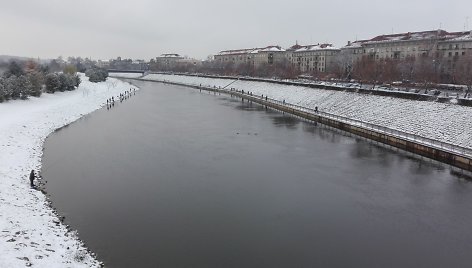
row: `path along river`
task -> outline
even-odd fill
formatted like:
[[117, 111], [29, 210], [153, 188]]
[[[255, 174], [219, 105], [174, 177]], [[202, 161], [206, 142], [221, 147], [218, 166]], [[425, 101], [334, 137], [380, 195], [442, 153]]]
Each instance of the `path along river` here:
[[472, 262], [472, 184], [451, 174], [448, 167], [373, 144], [320, 125], [315, 125], [237, 98], [152, 82], [134, 82], [142, 88], [136, 95], [109, 110], [102, 109], [51, 135], [46, 142], [43, 160], [43, 175], [47, 181], [47, 190], [53, 205], [90, 248], [110, 267], [411, 267], [469, 267]]

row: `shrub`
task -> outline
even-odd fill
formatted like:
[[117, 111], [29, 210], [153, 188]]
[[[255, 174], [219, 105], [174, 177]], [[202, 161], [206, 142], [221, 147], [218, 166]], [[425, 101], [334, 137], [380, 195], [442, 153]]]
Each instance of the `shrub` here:
[[89, 76], [89, 81], [92, 82], [96, 83], [97, 82], [101, 82], [106, 81], [107, 77], [108, 77], [108, 73], [106, 70], [98, 68], [91, 68], [93, 69], [88, 69], [85, 74], [88, 78]]

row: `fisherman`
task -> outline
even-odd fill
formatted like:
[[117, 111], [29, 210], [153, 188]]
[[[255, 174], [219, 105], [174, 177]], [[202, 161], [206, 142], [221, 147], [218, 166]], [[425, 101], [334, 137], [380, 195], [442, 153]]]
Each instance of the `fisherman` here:
[[315, 106], [315, 112], [318, 113], [318, 106]]
[[29, 177], [30, 181], [30, 185], [33, 189], [35, 187], [34, 183], [35, 175], [34, 170], [31, 170], [30, 176]]

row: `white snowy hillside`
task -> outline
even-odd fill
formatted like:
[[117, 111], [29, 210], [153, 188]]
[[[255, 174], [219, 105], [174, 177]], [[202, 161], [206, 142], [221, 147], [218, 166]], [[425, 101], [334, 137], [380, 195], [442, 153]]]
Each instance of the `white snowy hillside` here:
[[55, 130], [103, 106], [108, 98], [116, 96], [133, 87], [129, 84], [112, 78], [100, 83], [91, 83], [85, 76], [81, 75], [82, 82], [77, 90], [68, 92], [57, 92], [53, 94], [44, 94], [38, 98], [33, 97], [24, 101], [18, 100], [0, 103], [0, 267], [23, 267], [27, 266], [38, 267], [98, 267], [99, 263], [85, 249], [75, 235], [67, 230], [54, 214], [52, 209], [48, 207], [45, 195], [39, 191], [30, 188], [28, 176], [32, 168], [36, 171], [40, 170], [43, 143], [46, 137]]
[[234, 88], [240, 90], [249, 91], [256, 95], [262, 95], [278, 100], [310, 108], [318, 107], [322, 111], [331, 113], [391, 128], [461, 146], [472, 148], [472, 108], [453, 104], [410, 100], [398, 98], [339, 91], [316, 89], [300, 86], [294, 86], [263, 82], [223, 79], [176, 75], [160, 74], [148, 74], [144, 79], [175, 82], [193, 85], [224, 87], [232, 83], [228, 88]]

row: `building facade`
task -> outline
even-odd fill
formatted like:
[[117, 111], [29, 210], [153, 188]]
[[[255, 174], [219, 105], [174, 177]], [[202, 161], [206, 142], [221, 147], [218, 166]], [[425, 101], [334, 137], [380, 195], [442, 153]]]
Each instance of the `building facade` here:
[[223, 65], [230, 64], [238, 65], [245, 64], [249, 64], [254, 67], [255, 59], [255, 55], [263, 48], [252, 48], [250, 49], [245, 49], [229, 50], [221, 51], [217, 54], [214, 57], [215, 62], [216, 62]]
[[329, 72], [335, 60], [335, 56], [339, 53], [340, 49], [336, 48], [330, 44], [322, 44], [302, 46], [297, 44], [286, 50], [278, 46], [269, 46], [262, 48], [231, 50], [222, 51], [215, 55], [215, 61], [221, 64], [227, 64], [229, 63], [237, 65], [242, 64], [248, 64], [254, 67], [268, 66], [280, 63], [286, 63], [291, 65], [292, 67], [297, 68], [302, 72]]
[[310, 73], [319, 72], [323, 73], [332, 71], [334, 67], [336, 61], [336, 57], [341, 50], [337, 48], [330, 44], [322, 44], [310, 45], [302, 46], [297, 44], [287, 50], [287, 56], [290, 63], [302, 73]]
[[258, 50], [258, 52], [254, 54], [254, 63], [255, 67], [268, 66], [273, 65], [279, 63], [283, 63], [286, 59], [286, 50], [282, 48], [279, 46], [269, 46], [262, 49]]
[[156, 64], [160, 70], [169, 70], [176, 67], [178, 61], [184, 59], [184, 57], [178, 54], [161, 54], [160, 56], [156, 57]]
[[402, 60], [408, 59], [415, 60], [422, 58], [430, 58], [430, 59], [450, 63], [445, 68], [453, 68], [454, 62], [467, 55], [472, 52], [472, 31], [456, 32], [447, 32], [443, 30], [436, 30], [432, 31], [412, 32], [387, 35], [380, 35], [368, 40], [361, 40], [353, 42], [349, 42], [345, 47], [341, 48], [342, 54], [353, 62], [357, 61], [365, 57], [377, 60], [387, 59]]

